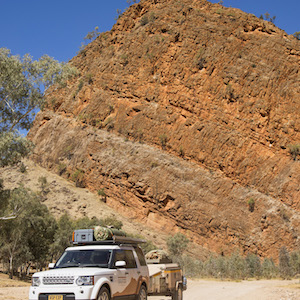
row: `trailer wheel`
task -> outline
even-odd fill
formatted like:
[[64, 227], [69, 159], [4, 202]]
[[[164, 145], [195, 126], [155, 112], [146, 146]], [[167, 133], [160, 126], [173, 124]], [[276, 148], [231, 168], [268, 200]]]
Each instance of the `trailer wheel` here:
[[111, 299], [109, 290], [104, 286], [100, 289], [100, 291], [98, 295], [97, 300], [109, 300]]
[[183, 290], [182, 285], [179, 285], [177, 290], [174, 292], [172, 296], [172, 300], [183, 300]]
[[146, 285], [141, 285], [138, 296], [138, 298], [136, 299], [141, 300], [147, 300], [147, 290], [145, 286]]

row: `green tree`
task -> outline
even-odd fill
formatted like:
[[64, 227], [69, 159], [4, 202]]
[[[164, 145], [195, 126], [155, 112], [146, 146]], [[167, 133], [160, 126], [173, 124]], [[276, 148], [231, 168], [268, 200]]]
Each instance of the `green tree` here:
[[291, 277], [291, 271], [290, 256], [288, 251], [286, 247], [284, 246], [282, 247], [281, 248], [279, 254], [279, 271], [280, 275], [283, 279], [287, 279]]
[[64, 249], [71, 245], [71, 241], [72, 233], [74, 230], [75, 224], [68, 214], [63, 214], [58, 220], [57, 225], [57, 229], [55, 233], [54, 239], [54, 243], [52, 244], [50, 248], [51, 256], [50, 260], [52, 261], [56, 261], [62, 253]]
[[259, 257], [254, 254], [248, 254], [245, 260], [246, 260], [248, 275], [249, 277], [254, 278], [259, 278], [261, 275], [262, 270], [261, 269], [261, 262]]
[[236, 252], [232, 253], [229, 259], [228, 260], [228, 265], [229, 271], [228, 269], [229, 277], [232, 279], [245, 279], [247, 276], [247, 265], [245, 260], [240, 254], [237, 250]]
[[[9, 194], [10, 196], [10, 191], [4, 189], [3, 181], [0, 177], [0, 211], [1, 211], [5, 210], [8, 204]], [[6, 218], [10, 218], [10, 216], [6, 216]]]
[[292, 273], [293, 277], [294, 276], [298, 274], [300, 274], [300, 251], [295, 251], [290, 254], [290, 261]]
[[274, 278], [276, 277], [278, 273], [278, 269], [273, 260], [268, 258], [264, 258], [262, 265], [262, 276], [265, 278], [269, 279]]
[[37, 266], [42, 267], [47, 260], [49, 252], [49, 245], [52, 244], [56, 227], [56, 220], [50, 215], [46, 206], [40, 203], [37, 195], [21, 186], [20, 187], [10, 192], [10, 196], [8, 202], [8, 206], [5, 212], [7, 215], [11, 211], [18, 211], [18, 217], [5, 220], [2, 220], [0, 230], [1, 243], [0, 248], [0, 255], [3, 263], [7, 265], [10, 276], [12, 278], [14, 271], [23, 264], [30, 262], [28, 261], [34, 262]]
[[76, 73], [76, 69], [66, 64], [61, 63], [46, 55], [42, 56], [39, 60], [33, 60], [31, 56], [27, 54], [22, 58], [17, 55], [12, 55], [10, 50], [5, 48], [0, 48], [0, 154], [0, 167], [14, 164], [29, 153], [31, 144], [26, 139], [21, 137], [18, 130], [29, 130], [37, 110], [43, 108], [44, 102], [44, 91], [52, 84], [65, 82], [68, 78]]

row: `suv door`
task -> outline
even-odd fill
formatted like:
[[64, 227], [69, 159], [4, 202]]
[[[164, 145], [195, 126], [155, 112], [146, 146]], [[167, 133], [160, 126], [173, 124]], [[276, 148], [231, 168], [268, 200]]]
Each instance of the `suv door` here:
[[141, 276], [142, 278], [142, 280], [147, 282], [148, 284], [149, 272], [145, 257], [141, 248], [140, 247], [136, 247], [134, 248], [136, 253], [139, 264], [138, 268], [139, 268], [138, 274], [140, 278]]
[[117, 268], [117, 273], [116, 273], [118, 285], [117, 293], [112, 296], [117, 297], [122, 297], [127, 296], [126, 300], [127, 299], [134, 299], [137, 293], [138, 283], [138, 273], [137, 264], [132, 250], [122, 249], [118, 250], [115, 250], [114, 253], [113, 266], [118, 261], [125, 261], [126, 264], [125, 267]]

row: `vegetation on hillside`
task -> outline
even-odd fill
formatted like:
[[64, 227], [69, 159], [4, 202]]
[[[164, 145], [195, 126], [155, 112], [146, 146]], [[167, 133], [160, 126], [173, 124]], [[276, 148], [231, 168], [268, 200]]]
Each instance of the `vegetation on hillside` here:
[[101, 219], [94, 218], [90, 219], [86, 217], [75, 220], [71, 219], [66, 213], [57, 220], [53, 217], [46, 206], [40, 202], [40, 194], [35, 193], [21, 185], [13, 190], [5, 190], [1, 181], [0, 183], [0, 203], [4, 204], [3, 211], [8, 217], [10, 211], [14, 211], [18, 215], [1, 220], [0, 233], [0, 259], [11, 279], [15, 273], [23, 276], [27, 275], [32, 268], [39, 270], [45, 268], [49, 262], [56, 261], [62, 253], [66, 247], [71, 246], [71, 241], [72, 233], [75, 229], [88, 228], [92, 228], [95, 226], [113, 226], [114, 228], [121, 229], [123, 223], [113, 217], [108, 217]]
[[12, 55], [10, 50], [5, 48], [0, 48], [0, 154], [0, 167], [11, 165], [16, 163], [30, 152], [32, 146], [30, 142], [20, 135], [20, 130], [28, 130], [32, 123], [37, 110], [42, 108], [44, 104], [44, 91], [51, 85], [55, 83], [63, 84], [68, 78], [76, 73], [76, 69], [66, 64], [60, 63], [47, 55], [42, 56], [39, 60], [33, 60], [31, 56], [27, 54], [22, 58], [17, 55]]
[[[29, 129], [33, 121], [36, 112], [43, 107], [45, 90], [51, 85], [55, 83], [64, 84], [68, 78], [76, 74], [76, 69], [66, 64], [60, 63], [47, 55], [42, 56], [39, 60], [33, 60], [31, 56], [27, 54], [22, 58], [17, 55], [12, 55], [10, 50], [5, 48], [0, 48], [0, 167], [9, 166], [18, 163], [21, 159], [29, 154], [33, 147], [32, 143], [20, 134], [20, 131]], [[11, 219], [16, 217], [17, 212], [22, 212], [13, 205], [9, 211], [6, 208], [7, 215], [3, 215], [3, 208], [6, 206], [1, 203], [0, 212], [0, 219]]]
[[272, 258], [261, 258], [255, 254], [249, 253], [245, 256], [241, 255], [239, 251], [233, 252], [230, 256], [218, 255], [211, 256], [205, 260], [198, 260], [186, 254], [186, 252], [189, 242], [188, 238], [180, 233], [178, 233], [173, 236], [170, 236], [167, 241], [168, 251], [173, 260], [179, 263], [183, 268], [186, 275], [191, 277], [225, 279], [240, 280], [252, 278], [260, 279], [261, 278], [271, 279], [280, 277], [284, 279], [290, 279], [300, 274], [300, 251], [289, 252], [286, 247], [282, 247], [278, 255], [278, 264], [276, 264]]

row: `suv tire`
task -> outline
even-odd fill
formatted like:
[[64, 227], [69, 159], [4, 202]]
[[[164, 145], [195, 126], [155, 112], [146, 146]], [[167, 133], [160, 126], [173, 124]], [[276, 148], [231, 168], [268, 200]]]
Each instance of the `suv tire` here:
[[147, 290], [145, 286], [146, 285], [141, 285], [137, 299], [138, 300], [147, 300]]
[[97, 298], [97, 300], [109, 300], [111, 299], [109, 290], [108, 290], [105, 286], [101, 288]]

